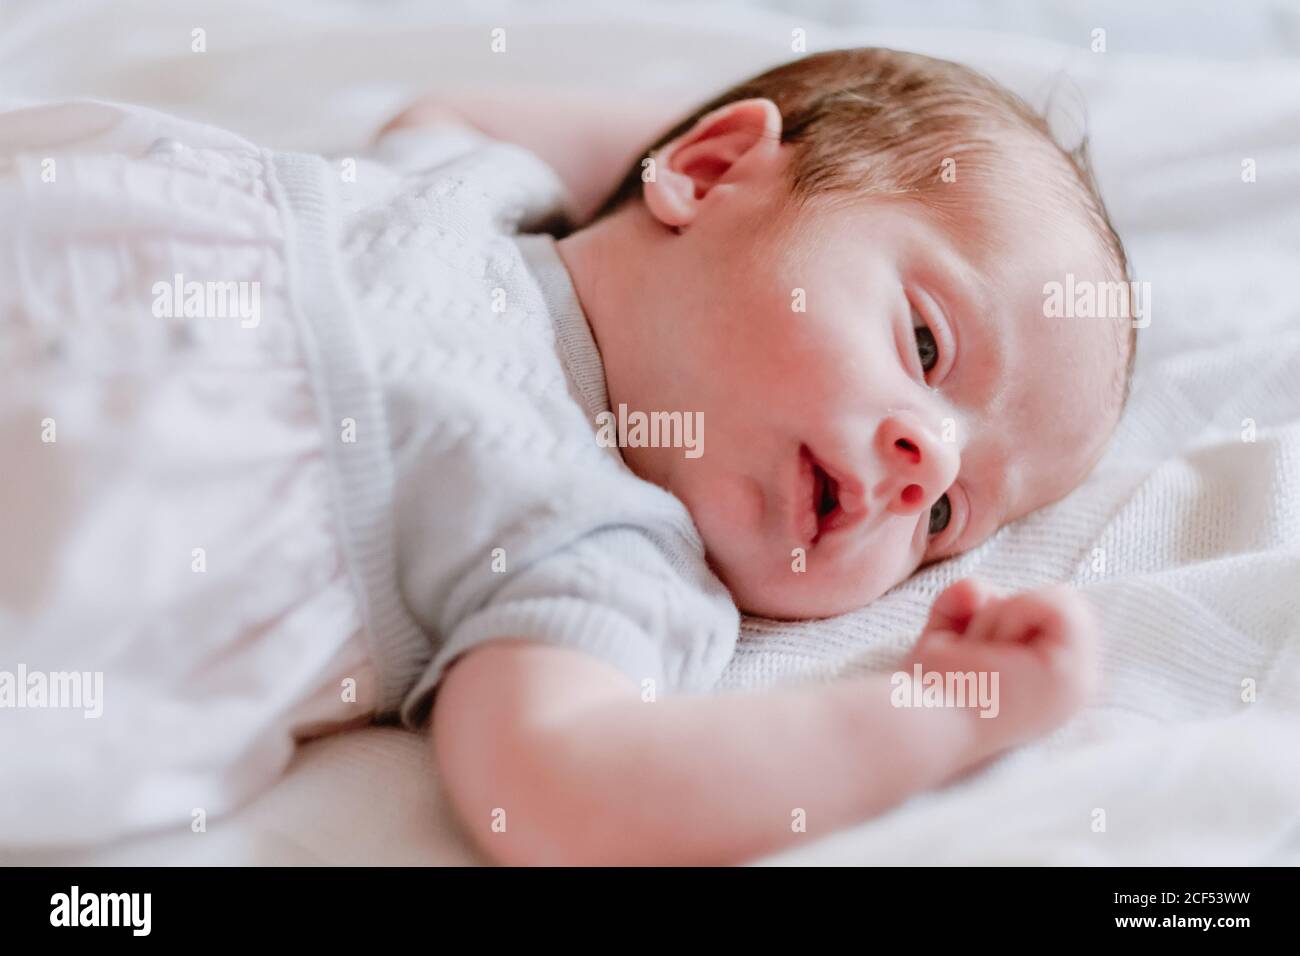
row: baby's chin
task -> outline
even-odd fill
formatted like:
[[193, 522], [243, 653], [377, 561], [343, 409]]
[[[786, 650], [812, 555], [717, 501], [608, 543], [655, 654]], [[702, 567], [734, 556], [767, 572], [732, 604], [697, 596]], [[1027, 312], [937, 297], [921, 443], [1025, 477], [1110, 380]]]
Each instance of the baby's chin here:
[[851, 580], [833, 580], [806, 570], [796, 570], [798, 558], [793, 557], [780, 568], [757, 568], [743, 561], [730, 564], [709, 553], [710, 565], [731, 594], [738, 608], [745, 614], [779, 620], [802, 620], [832, 617], [858, 610], [872, 602], [900, 581], [874, 581], [871, 574], [857, 575]]
[[709, 494], [697, 494], [702, 485], [675, 489], [687, 508], [701, 536], [709, 566], [727, 588], [738, 608], [746, 614], [781, 620], [799, 620], [832, 617], [862, 608], [910, 575], [911, 567], [899, 577], [899, 562], [863, 559], [867, 556], [882, 557], [893, 554], [890, 541], [876, 540], [851, 552], [819, 551], [818, 546], [802, 547], [781, 526], [772, 524], [763, 507], [765, 500], [742, 481], [708, 486]]

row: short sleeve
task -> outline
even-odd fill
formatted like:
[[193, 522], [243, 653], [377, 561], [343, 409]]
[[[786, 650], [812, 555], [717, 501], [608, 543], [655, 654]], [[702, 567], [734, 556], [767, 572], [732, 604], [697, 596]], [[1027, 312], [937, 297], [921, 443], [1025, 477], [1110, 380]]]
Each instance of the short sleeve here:
[[426, 180], [435, 198], [463, 213], [466, 203], [477, 212], [486, 214], [499, 232], [546, 232], [565, 227], [572, 219], [573, 201], [557, 173], [536, 154], [516, 144], [496, 140], [468, 126], [447, 124], [395, 129], [381, 137], [366, 157], [417, 182]]
[[399, 172], [414, 173], [448, 164], [492, 142], [489, 138], [478, 131], [466, 126], [444, 124], [427, 126], [398, 128], [385, 133], [370, 150], [369, 157]]
[[618, 526], [598, 530], [511, 576], [487, 602], [455, 625], [402, 705], [401, 717], [408, 726], [418, 726], [427, 717], [438, 683], [453, 660], [473, 648], [497, 639], [528, 639], [581, 651], [612, 665], [640, 686], [652, 686], [658, 696], [713, 689], [734, 652], [739, 630], [739, 615], [728, 592], [699, 556], [682, 549], [669, 532], [660, 537], [638, 527]]

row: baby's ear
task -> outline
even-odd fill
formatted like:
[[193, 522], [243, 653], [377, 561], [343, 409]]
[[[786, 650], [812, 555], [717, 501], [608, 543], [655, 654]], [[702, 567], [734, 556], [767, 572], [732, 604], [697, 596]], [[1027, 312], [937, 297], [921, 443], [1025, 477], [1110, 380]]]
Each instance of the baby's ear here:
[[759, 171], [778, 160], [783, 118], [775, 103], [768, 99], [756, 98], [733, 102], [703, 116], [685, 133], [666, 144], [652, 155], [653, 165], [644, 185], [644, 197], [647, 208], [664, 225], [672, 227], [688, 226], [695, 219], [702, 199], [723, 179], [738, 180], [746, 173]]

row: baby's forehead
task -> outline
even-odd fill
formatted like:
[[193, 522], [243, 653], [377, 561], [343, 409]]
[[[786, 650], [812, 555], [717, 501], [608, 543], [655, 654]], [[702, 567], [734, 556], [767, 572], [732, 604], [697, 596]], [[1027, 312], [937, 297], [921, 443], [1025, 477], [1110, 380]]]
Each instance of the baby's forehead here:
[[[976, 289], [979, 305], [973, 319], [1001, 342], [1007, 361], [1005, 388], [1014, 391], [1017, 384], [1040, 386], [1067, 393], [1085, 404], [1107, 410], [1120, 400], [1122, 379], [1128, 367], [1132, 327], [1136, 313], [1148, 307], [1141, 285], [1129, 282], [1106, 258], [1103, 249], [1088, 227], [1076, 221], [1045, 228], [1041, 221], [1019, 216], [992, 237], [978, 242], [969, 258], [968, 280]], [[1032, 372], [1050, 371], [1046, 382]]]
[[[977, 399], [966, 410], [972, 429], [970, 447], [963, 452], [963, 469], [987, 472], [978, 479], [1006, 485], [1001, 525], [1065, 496], [1082, 482], [1103, 452], [1122, 408], [1127, 367], [1130, 320], [1127, 314], [1111, 314], [1116, 302], [1115, 273], [1102, 262], [1083, 229], [1041, 230], [1023, 222], [1012, 232], [1013, 242], [982, 243], [966, 258], [966, 278], [980, 289], [972, 295], [980, 304], [962, 317], [969, 362], [970, 394]], [[1004, 469], [1005, 475], [989, 475], [991, 469]]]
[[1042, 143], [1023, 142], [999, 164], [976, 169], [957, 189], [912, 205], [912, 214], [924, 219], [932, 230], [925, 255], [965, 293], [958, 340], [967, 346], [968, 380], [960, 387], [972, 401], [963, 408], [971, 432], [961, 465], [974, 481], [999, 488], [998, 519], [986, 528], [988, 533], [1068, 494], [1082, 482], [1100, 458], [1122, 410], [1130, 364], [1133, 291], [1097, 217], [1088, 211], [1084, 188], [1066, 162]]
[[871, 230], [869, 242], [884, 236], [899, 237], [903, 279], [937, 295], [953, 325], [963, 369], [961, 398], [972, 407], [987, 407], [1004, 420], [1059, 407], [1061, 422], [1072, 419], [1072, 412], [1089, 412], [1093, 418], [1111, 419], [1121, 401], [1129, 351], [1129, 315], [1133, 306], [1127, 284], [1106, 257], [1105, 247], [1082, 215], [1044, 218], [1022, 201], [994, 204], [984, 201], [951, 208], [931, 205], [917, 198], [889, 203], [883, 212], [895, 225]]

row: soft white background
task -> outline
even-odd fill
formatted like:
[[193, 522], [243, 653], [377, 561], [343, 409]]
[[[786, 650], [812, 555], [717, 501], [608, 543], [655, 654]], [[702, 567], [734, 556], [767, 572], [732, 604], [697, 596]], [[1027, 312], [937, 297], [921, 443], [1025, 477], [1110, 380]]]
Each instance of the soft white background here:
[[[1110, 863], [1275, 863], [1300, 861], [1300, 270], [1300, 5], [1293, 3], [896, 3], [860, 0], [752, 3], [417, 3], [224, 0], [206, 4], [0, 2], [0, 106], [80, 95], [138, 102], [222, 124], [275, 147], [347, 152], [416, 92], [519, 85], [592, 88], [630, 95], [701, 99], [735, 79], [790, 57], [791, 29], [806, 29], [809, 51], [858, 44], [897, 46], [961, 60], [990, 73], [1041, 106], [1056, 92], [1054, 122], [1070, 138], [1086, 116], [1101, 186], [1140, 278], [1152, 282], [1154, 318], [1143, 335], [1133, 399], [1110, 452], [1092, 479], [1066, 501], [1005, 530], [979, 551], [921, 574], [860, 613], [812, 626], [751, 624], [724, 682], [730, 690], [891, 665], [914, 636], [933, 594], [954, 578], [973, 572], [1009, 588], [1069, 580], [1082, 587], [1106, 625], [1105, 686], [1098, 702], [1063, 731], [946, 790], [919, 797], [891, 814], [781, 856], [779, 862]], [[393, 729], [376, 729], [314, 743], [278, 789], [202, 837], [177, 833], [97, 852], [97, 861], [472, 862], [445, 811], [419, 739]], [[488, 29], [507, 28], [508, 54], [490, 54]], [[208, 53], [190, 53], [190, 29], [206, 28]], [[1243, 678], [1258, 681], [1260, 702], [1240, 703]], [[1088, 50], [1096, 26], [1107, 30], [1107, 53]], [[1244, 157], [1257, 161], [1258, 182], [1240, 182]], [[1258, 442], [1241, 442], [1244, 418], [1257, 421]], [[1090, 828], [1096, 808], [1107, 811], [1107, 832]], [[1106, 550], [1105, 570], [1091, 567], [1094, 548]]]

